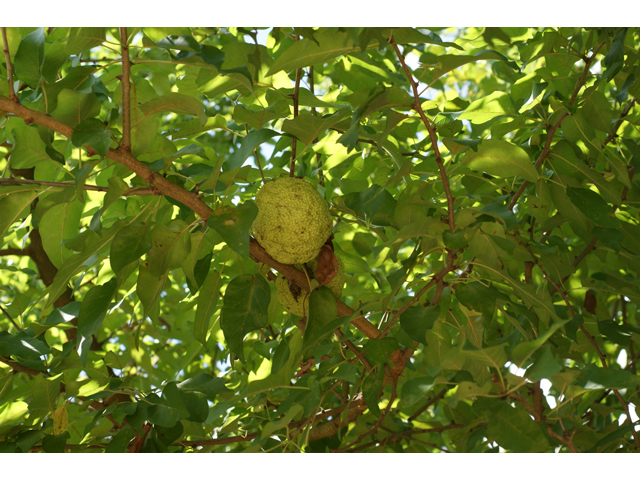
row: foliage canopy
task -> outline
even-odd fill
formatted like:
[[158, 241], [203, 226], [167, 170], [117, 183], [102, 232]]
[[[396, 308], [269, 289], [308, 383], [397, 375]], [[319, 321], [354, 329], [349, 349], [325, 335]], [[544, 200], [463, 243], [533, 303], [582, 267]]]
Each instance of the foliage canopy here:
[[[453, 29], [387, 28], [2, 28], [0, 71], [0, 307], [0, 451], [212, 452], [247, 451], [493, 452], [639, 452], [638, 432], [640, 325], [640, 185], [635, 173], [640, 163], [640, 31], [626, 28], [475, 28]], [[332, 238], [317, 257], [318, 275], [273, 260], [249, 234], [258, 209], [253, 201], [263, 182], [283, 176], [303, 177], [328, 202], [333, 220]], [[284, 277], [296, 293], [309, 295], [307, 317], [290, 314], [277, 302], [276, 274]], [[328, 287], [336, 255], [344, 262], [345, 286], [338, 302]]]

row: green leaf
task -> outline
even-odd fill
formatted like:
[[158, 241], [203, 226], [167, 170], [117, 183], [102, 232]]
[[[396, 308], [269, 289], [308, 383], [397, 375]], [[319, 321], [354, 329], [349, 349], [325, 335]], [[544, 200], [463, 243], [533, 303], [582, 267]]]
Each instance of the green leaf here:
[[111, 280], [103, 285], [94, 287], [86, 294], [79, 311], [77, 332], [78, 338], [78, 351], [84, 368], [91, 341], [91, 337], [100, 327], [105, 317], [111, 301], [117, 290], [117, 283], [114, 277]]
[[475, 124], [481, 124], [499, 116], [507, 114], [514, 114], [515, 112], [513, 104], [508, 94], [499, 91], [474, 101], [466, 108], [463, 114], [458, 117], [459, 120], [468, 120]]
[[44, 435], [42, 442], [43, 451], [47, 453], [65, 453], [66, 443], [70, 437], [70, 433], [68, 431], [57, 435]]
[[261, 129], [250, 133], [242, 139], [240, 147], [232, 153], [228, 160], [225, 163], [223, 168], [226, 171], [232, 170], [243, 165], [246, 159], [253, 154], [254, 149], [263, 143], [280, 134], [275, 131], [267, 129]]
[[546, 378], [547, 379], [551, 378], [552, 375], [562, 370], [562, 365], [558, 364], [553, 357], [550, 346], [546, 346], [542, 351], [542, 353], [536, 361], [526, 370], [525, 375], [530, 381], [536, 382]]
[[506, 363], [508, 358], [505, 349], [505, 345], [498, 345], [482, 349], [476, 348], [472, 343], [465, 342], [461, 351], [464, 358], [471, 360], [475, 363], [488, 366], [497, 369], [501, 369]]
[[60, 393], [60, 388], [62, 377], [62, 373], [52, 377], [46, 377], [41, 374], [35, 377], [32, 386], [32, 390], [33, 398], [29, 406], [30, 410], [42, 412], [46, 413], [55, 411], [57, 407], [57, 400]]
[[22, 331], [15, 334], [11, 334], [6, 331], [0, 331], [0, 356], [16, 356], [28, 359], [39, 359], [41, 355], [48, 355], [51, 351], [47, 345], [42, 340], [33, 337]]
[[438, 78], [455, 69], [463, 65], [476, 62], [480, 60], [498, 60], [503, 62], [514, 70], [519, 70], [516, 63], [508, 60], [505, 56], [494, 50], [483, 50], [473, 55], [439, 55], [437, 58], [437, 63], [430, 69], [430, 73], [434, 78]]
[[106, 29], [103, 27], [85, 27], [75, 28], [76, 27], [70, 29], [67, 44], [65, 51], [68, 55], [77, 55], [96, 46], [101, 45], [106, 39]]
[[157, 277], [163, 276], [166, 272], [179, 266], [189, 253], [191, 248], [191, 240], [189, 232], [189, 227], [182, 220], [174, 220], [167, 226], [163, 224], [156, 224], [150, 233], [150, 238], [152, 243], [152, 247], [147, 256], [148, 266], [149, 273]]
[[44, 323], [46, 325], [64, 323], [68, 322], [78, 315], [81, 303], [82, 302], [73, 301], [66, 305], [53, 310], [46, 319]]
[[231, 392], [225, 385], [225, 379], [214, 377], [206, 373], [200, 373], [195, 376], [187, 379], [182, 382], [177, 384], [178, 389], [184, 392], [198, 392], [206, 395], [209, 400], [213, 401], [216, 395]]
[[513, 351], [512, 354], [514, 361], [519, 367], [522, 367], [528, 358], [539, 348], [562, 326], [570, 322], [569, 318], [555, 323], [545, 332], [539, 336], [536, 340], [528, 342], [521, 343], [516, 346]]
[[247, 333], [267, 326], [268, 309], [271, 298], [271, 289], [266, 280], [260, 275], [241, 274], [230, 281], [225, 292], [221, 314], [221, 327], [229, 350], [244, 363], [243, 340]]
[[254, 110], [248, 109], [242, 105], [235, 105], [233, 113], [233, 117], [238, 125], [246, 124], [255, 129], [261, 129], [264, 125], [272, 120], [289, 116], [291, 110], [285, 101], [277, 101], [275, 104], [269, 105], [266, 109]]
[[168, 281], [168, 270], [160, 277], [151, 274], [145, 262], [140, 265], [136, 289], [137, 294], [143, 306], [145, 318], [148, 317], [155, 321], [159, 314], [159, 301], [161, 293], [166, 289]]
[[375, 374], [373, 373], [369, 374], [364, 380], [362, 386], [362, 396], [368, 408], [374, 415], [379, 417], [381, 414], [378, 403], [379, 396], [383, 388], [384, 374], [384, 368], [379, 367]]
[[14, 59], [14, 66], [16, 76], [25, 83], [34, 88], [37, 87], [41, 80], [42, 67], [44, 63], [45, 55], [45, 39], [44, 28], [39, 28], [24, 37], [21, 41]]
[[101, 235], [94, 234], [88, 238], [81, 252], [70, 256], [62, 265], [55, 276], [53, 282], [49, 288], [49, 297], [45, 308], [50, 307], [59, 296], [66, 290], [68, 281], [76, 274], [82, 270], [88, 268], [97, 259], [97, 255], [103, 248], [109, 244], [117, 232], [124, 225], [121, 223], [117, 223], [109, 229], [103, 229]]
[[327, 335], [324, 327], [328, 325], [336, 319], [338, 315], [335, 295], [328, 287], [323, 286], [318, 289], [315, 289], [311, 292], [309, 300], [309, 311], [303, 339], [303, 350], [313, 346], [317, 345], [320, 340]]
[[194, 323], [194, 338], [206, 347], [206, 341], [210, 326], [210, 321], [212, 316], [218, 308], [219, 290], [222, 285], [220, 273], [215, 270], [210, 271], [200, 289], [198, 298]]
[[94, 93], [81, 93], [68, 89], [63, 89], [58, 96], [58, 103], [57, 107], [51, 114], [54, 118], [74, 128], [87, 119], [95, 117], [100, 113], [100, 103]]
[[79, 227], [81, 218], [84, 208], [84, 203], [78, 200], [67, 202], [55, 205], [46, 211], [42, 217], [39, 224], [39, 230], [42, 241], [42, 245], [50, 260], [56, 268], [60, 268], [64, 261], [70, 257], [72, 252], [63, 246], [63, 242], [76, 236], [79, 232]]
[[247, 201], [242, 204], [234, 208], [228, 207], [224, 207], [212, 213], [207, 220], [207, 224], [213, 229], [218, 232], [230, 248], [244, 258], [248, 258], [249, 254], [250, 236], [250, 230], [254, 220], [258, 214], [258, 208], [253, 201]]
[[95, 118], [88, 118], [77, 125], [74, 129], [71, 139], [73, 144], [78, 147], [89, 144], [92, 147], [99, 153], [101, 157], [105, 157], [111, 144], [111, 133], [108, 127], [102, 122]]
[[360, 48], [354, 44], [354, 38], [347, 33], [328, 30], [315, 34], [315, 42], [308, 39], [303, 39], [295, 43], [289, 47], [276, 59], [267, 72], [266, 76], [272, 75], [282, 70], [289, 71], [308, 66], [325, 63], [343, 54], [354, 52]]
[[113, 272], [117, 274], [127, 265], [137, 260], [150, 250], [153, 247], [149, 230], [150, 225], [142, 222], [135, 222], [124, 227], [115, 235], [111, 244], [110, 255], [110, 261]]
[[302, 113], [292, 120], [288, 119], [283, 122], [282, 131], [292, 135], [301, 141], [306, 145], [310, 145], [322, 133], [345, 119], [348, 114], [348, 109], [342, 109], [333, 114], [322, 117], [304, 113]]
[[624, 65], [624, 59], [625, 39], [628, 28], [622, 28], [616, 35], [609, 50], [604, 58], [603, 63], [607, 68], [605, 72], [605, 78], [612, 78], [621, 70]]
[[620, 221], [613, 215], [613, 208], [609, 206], [603, 198], [595, 192], [589, 189], [568, 187], [566, 193], [573, 205], [598, 226], [605, 228], [620, 228]]
[[590, 88], [584, 93], [585, 100], [582, 106], [582, 113], [584, 118], [591, 126], [600, 131], [607, 132], [607, 133], [611, 132], [613, 117], [613, 112], [609, 103], [605, 95], [599, 91], [595, 91], [589, 92]]
[[439, 307], [434, 305], [425, 307], [415, 306], [411, 306], [400, 315], [400, 323], [401, 327], [411, 338], [413, 340], [423, 344], [426, 342], [425, 338], [426, 332], [432, 328], [434, 323], [438, 318], [440, 313]]
[[205, 235], [202, 231], [196, 231], [191, 233], [191, 249], [188, 255], [183, 261], [181, 265], [188, 281], [189, 289], [194, 295], [204, 282], [211, 267], [212, 251], [212, 246], [209, 240], [209, 236]]
[[34, 191], [21, 192], [8, 194], [0, 198], [0, 236], [3, 236], [5, 233], [17, 219], [21, 218], [24, 211], [42, 192], [36, 190]]
[[204, 111], [204, 106], [199, 100], [190, 96], [172, 92], [149, 101], [140, 106], [141, 111], [147, 116], [162, 112], [171, 112], [179, 114], [194, 115], [199, 117], [202, 126], [207, 122], [207, 116]]
[[161, 427], [169, 428], [173, 428], [179, 420], [189, 417], [189, 412], [182, 399], [182, 396], [175, 382], [170, 382], [164, 387], [161, 399], [158, 403], [148, 408], [149, 422]]
[[477, 152], [470, 151], [463, 157], [463, 163], [469, 168], [474, 170], [483, 171], [498, 177], [508, 177], [519, 176], [531, 182], [536, 182], [538, 175], [528, 155], [522, 148], [504, 140], [491, 140], [484, 140], [479, 146]]
[[274, 353], [272, 361], [271, 375], [277, 374], [285, 365], [289, 359], [291, 353], [288, 340], [283, 337], [277, 347]]
[[607, 389], [619, 389], [634, 388], [640, 385], [640, 377], [629, 371], [623, 370], [616, 370], [609, 368], [600, 368], [590, 363], [582, 370], [583, 376], [576, 384], [588, 390]]
[[477, 312], [481, 312], [486, 319], [491, 320], [495, 309], [496, 299], [495, 295], [491, 289], [486, 287], [478, 282], [474, 282], [470, 283], [461, 283], [456, 286], [455, 295], [459, 302], [466, 307]]
[[105, 453], [125, 453], [129, 445], [131, 440], [135, 437], [135, 430], [129, 425], [127, 425], [119, 431], [114, 435], [109, 443], [105, 449]]
[[381, 364], [390, 363], [389, 359], [392, 353], [400, 349], [400, 345], [396, 339], [391, 337], [387, 337], [379, 339], [370, 339], [366, 345], [366, 351], [367, 355], [374, 363]]
[[169, 36], [174, 36], [189, 35], [192, 33], [188, 27], [143, 27], [144, 34], [148, 37], [154, 42], [158, 42], [163, 39]]
[[[209, 412], [209, 406], [207, 396], [201, 393], [195, 392], [187, 392], [181, 391], [183, 402], [189, 413], [188, 421], [202, 423], [206, 422]], [[181, 430], [180, 435], [183, 434]], [[169, 445], [172, 442], [168, 442]]]
[[13, 149], [11, 157], [11, 167], [19, 169], [24, 169], [33, 167], [40, 163], [47, 161], [52, 161], [46, 151], [46, 146], [44, 142], [41, 138], [36, 127], [25, 126], [13, 128], [12, 132], [15, 139], [15, 146]]
[[426, 397], [428, 393], [432, 390], [435, 384], [434, 379], [430, 377], [417, 377], [406, 381], [403, 385], [401, 390], [399, 407], [403, 408], [410, 407]]
[[549, 444], [540, 427], [524, 410], [517, 409], [507, 405], [490, 417], [487, 429], [487, 434], [499, 445], [506, 450], [519, 453], [542, 452], [548, 450]]

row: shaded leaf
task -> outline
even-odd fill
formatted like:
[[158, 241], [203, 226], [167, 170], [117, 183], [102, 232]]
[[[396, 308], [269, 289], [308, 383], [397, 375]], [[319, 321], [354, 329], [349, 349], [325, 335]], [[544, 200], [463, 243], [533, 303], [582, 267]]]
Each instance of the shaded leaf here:
[[221, 314], [221, 326], [228, 348], [244, 362], [243, 341], [246, 334], [250, 332], [266, 326], [268, 315], [268, 308], [271, 298], [271, 290], [266, 280], [260, 275], [241, 274], [230, 281], [225, 292]]

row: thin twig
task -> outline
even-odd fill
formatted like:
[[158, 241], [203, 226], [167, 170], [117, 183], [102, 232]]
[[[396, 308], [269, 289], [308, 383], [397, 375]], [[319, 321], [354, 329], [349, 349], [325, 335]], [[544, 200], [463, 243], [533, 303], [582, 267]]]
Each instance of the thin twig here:
[[122, 61], [122, 68], [123, 70], [121, 79], [122, 85], [122, 98], [123, 120], [123, 129], [121, 146], [127, 153], [131, 152], [131, 120], [130, 97], [130, 91], [131, 87], [130, 80], [130, 73], [131, 63], [129, 55], [127, 28], [125, 27], [120, 27], [120, 33]]
[[[324, 188], [324, 174], [322, 168], [322, 162], [320, 153], [316, 152], [316, 159], [318, 172], [319, 184]], [[309, 69], [308, 76], [310, 92], [315, 96], [314, 75], [314, 69], [312, 65]], [[311, 114], [317, 117], [317, 112], [315, 106], [311, 106]], [[318, 139], [316, 138], [312, 143], [316, 143]]]
[[[77, 188], [75, 183], [71, 182], [57, 182], [10, 178], [0, 178], [0, 189], [2, 186], [19, 185], [32, 185], [45, 186], [59, 188], [69, 188], [67, 187]], [[160, 193], [149, 188], [139, 187], [135, 188], [132, 188], [122, 193], [122, 196], [145, 195], [159, 195]], [[83, 183], [82, 188], [87, 191], [108, 192], [110, 188], [92, 185], [84, 184]]]
[[607, 137], [605, 140], [605, 144], [612, 142], [616, 138], [618, 130], [624, 121], [624, 119], [629, 113], [632, 108], [636, 104], [637, 100], [635, 98], [630, 101], [622, 112], [618, 120], [614, 126], [611, 133]]
[[442, 398], [443, 398], [447, 391], [446, 387], [435, 396], [430, 399], [421, 407], [408, 418], [409, 423], [414, 420], [424, 412], [432, 405]]
[[406, 64], [405, 59], [392, 36], [389, 43], [391, 43], [410, 83], [414, 94], [414, 103], [413, 107], [419, 114], [429, 134], [438, 167], [447, 199], [448, 208], [448, 222], [451, 233], [455, 232], [454, 209], [454, 201], [440, 151], [438, 146], [436, 133], [429, 120], [423, 110], [421, 106], [418, 90], [418, 86]]
[[178, 442], [171, 445], [174, 446], [187, 446], [191, 447], [202, 446], [218, 445], [222, 445], [241, 442], [245, 441], [249, 441], [255, 438], [259, 433], [252, 433], [245, 436], [236, 436], [217, 439], [211, 439], [192, 441], [188, 441]]
[[[605, 355], [601, 351], [596, 343], [594, 338], [586, 329], [583, 325], [580, 325], [579, 329], [583, 332], [590, 342], [594, 348], [601, 361], [603, 368], [607, 369], [607, 364]], [[624, 399], [617, 389], [612, 389], [614, 393], [620, 402], [625, 412], [626, 416], [626, 423], [631, 424], [634, 422], [632, 422], [628, 404]], [[636, 448], [640, 450], [640, 438], [638, 434], [634, 428], [632, 432]]]
[[[449, 252], [447, 259], [447, 265], [435, 275], [433, 277], [417, 294], [400, 309], [396, 312], [390, 321], [389, 321], [381, 335], [380, 338], [384, 338], [389, 332], [391, 328], [405, 311], [420, 299], [432, 286], [437, 284], [441, 295], [444, 285], [442, 281], [449, 272], [453, 270], [453, 262], [455, 258], [455, 253]], [[430, 305], [437, 305], [440, 295], [436, 298], [434, 295], [434, 300]]]
[[15, 327], [19, 332], [21, 329], [6, 309], [0, 305], [0, 309], [4, 314], [10, 321]]
[[[293, 96], [294, 119], [298, 116], [299, 112], [299, 90], [302, 73], [302, 69], [298, 68], [296, 71], [296, 76], [294, 89]], [[293, 137], [291, 151], [290, 169], [289, 176], [293, 177], [295, 173], [295, 167], [297, 144], [297, 139]], [[295, 40], [298, 41], [299, 37], [298, 35], [295, 35]]]
[[13, 102], [18, 103], [18, 99], [16, 95], [14, 90], [13, 77], [13, 67], [11, 63], [10, 54], [7, 36], [6, 27], [1, 27], [4, 49], [5, 58], [7, 70], [7, 76], [9, 88], [9, 99]]
[[[257, 164], [262, 180], [262, 181], [263, 186], [266, 182], [262, 167], [260, 163], [259, 156], [257, 149], [256, 147], [254, 150], [255, 163]], [[247, 136], [249, 133], [247, 125], [245, 123], [245, 132]]]
[[387, 405], [385, 409], [377, 420], [372, 428], [368, 431], [362, 434], [353, 442], [346, 446], [336, 450], [332, 450], [332, 452], [341, 452], [345, 451], [358, 444], [365, 438], [370, 435], [375, 435], [382, 422], [390, 410], [396, 398], [396, 382], [394, 381], [392, 385], [392, 393]]
[[[549, 154], [551, 143], [555, 134], [555, 133], [563, 121], [569, 114], [568, 112], [563, 112], [558, 119], [555, 124], [548, 129], [545, 145], [534, 166], [536, 170], [540, 167]], [[582, 74], [576, 86], [568, 103], [569, 107], [573, 105], [581, 89], [585, 82], [591, 64], [600, 50], [607, 43], [603, 41], [595, 50], [591, 56], [585, 61], [585, 66]], [[525, 180], [513, 197], [509, 205], [509, 209], [512, 210], [520, 197], [530, 182]]]

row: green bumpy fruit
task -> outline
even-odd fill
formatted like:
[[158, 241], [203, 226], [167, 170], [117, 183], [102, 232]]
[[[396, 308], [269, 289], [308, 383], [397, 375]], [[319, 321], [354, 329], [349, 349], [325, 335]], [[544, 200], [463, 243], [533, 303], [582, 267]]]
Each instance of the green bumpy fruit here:
[[252, 226], [252, 233], [258, 242], [273, 259], [284, 264], [301, 264], [309, 262], [317, 257], [322, 246], [331, 235], [333, 223], [328, 204], [312, 185], [302, 179], [286, 177], [266, 183], [258, 192], [254, 201], [260, 210]]
[[[279, 275], [276, 280], [276, 287], [278, 294], [278, 300], [283, 307], [291, 313], [302, 317], [308, 314], [309, 302], [309, 293], [302, 289], [296, 299], [289, 286], [289, 282], [284, 276]], [[332, 291], [337, 300], [340, 298], [344, 284], [344, 264], [338, 257], [338, 270], [336, 275], [326, 286]], [[318, 263], [314, 260], [307, 264], [307, 272], [315, 272]], [[310, 278], [314, 278], [315, 275], [310, 275]]]

